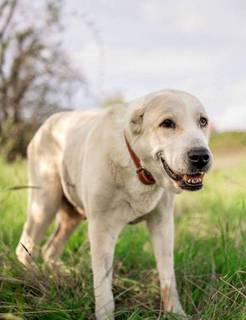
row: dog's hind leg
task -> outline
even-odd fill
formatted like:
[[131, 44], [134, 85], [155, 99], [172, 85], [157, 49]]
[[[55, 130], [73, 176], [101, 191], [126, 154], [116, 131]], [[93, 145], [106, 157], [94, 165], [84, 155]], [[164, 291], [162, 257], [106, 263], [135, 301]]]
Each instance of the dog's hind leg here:
[[47, 189], [43, 190], [44, 189], [36, 190], [31, 190], [30, 195], [28, 210], [28, 215], [27, 220], [24, 226], [20, 241], [16, 250], [17, 256], [20, 262], [27, 266], [33, 262], [33, 258], [36, 256], [37, 250], [37, 246], [42, 239], [48, 227], [52, 221], [58, 209], [60, 200], [60, 194], [53, 191], [55, 190]]
[[43, 248], [42, 252], [45, 261], [51, 266], [59, 266], [60, 264], [59, 260], [64, 248], [67, 241], [81, 221], [85, 219], [85, 216], [80, 213], [78, 213], [76, 209], [64, 198], [63, 199], [61, 206], [58, 212], [58, 225], [56, 230], [47, 243]]
[[41, 153], [40, 149], [31, 147], [29, 150], [28, 168], [29, 178], [29, 187], [30, 185], [29, 193], [27, 219], [16, 251], [18, 260], [27, 266], [31, 264], [33, 265], [33, 259], [37, 252], [37, 246], [42, 239], [48, 227], [53, 220], [60, 206], [62, 197], [62, 189], [59, 176], [56, 167], [55, 162], [51, 156]]

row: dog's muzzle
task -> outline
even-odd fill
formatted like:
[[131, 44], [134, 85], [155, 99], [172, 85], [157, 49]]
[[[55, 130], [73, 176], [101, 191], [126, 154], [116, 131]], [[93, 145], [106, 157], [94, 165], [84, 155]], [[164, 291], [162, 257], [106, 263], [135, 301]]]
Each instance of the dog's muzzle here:
[[164, 171], [172, 181], [174, 181], [176, 185], [180, 188], [184, 190], [194, 191], [199, 190], [203, 187], [203, 180], [205, 173], [204, 171], [200, 171], [198, 170], [197, 169], [195, 173], [190, 173], [182, 174], [178, 173], [171, 169], [169, 165], [167, 163], [163, 155], [163, 151], [162, 153], [161, 151], [156, 154], [157, 159], [159, 159], [161, 166], [164, 170]]

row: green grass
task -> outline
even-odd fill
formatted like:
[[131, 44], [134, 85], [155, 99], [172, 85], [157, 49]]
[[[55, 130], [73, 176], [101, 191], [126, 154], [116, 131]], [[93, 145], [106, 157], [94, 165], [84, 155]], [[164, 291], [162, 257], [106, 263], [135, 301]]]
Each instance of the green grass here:
[[238, 150], [241, 148], [246, 148], [246, 132], [234, 131], [236, 132], [228, 132], [216, 133], [211, 136], [211, 148], [217, 151], [227, 151], [231, 149], [234, 150]]
[[[175, 259], [178, 287], [183, 305], [188, 314], [193, 315], [192, 319], [215, 320], [246, 320], [246, 218], [246, 183], [245, 179], [246, 163], [245, 156], [233, 167], [233, 157], [229, 166], [215, 169], [207, 176], [205, 190], [195, 193], [184, 193], [178, 197], [176, 208], [176, 238]], [[70, 240], [66, 248], [63, 259], [67, 266], [71, 268], [71, 275], [64, 276], [51, 273], [39, 259], [40, 272], [36, 274], [25, 271], [15, 258], [15, 250], [25, 218], [26, 202], [26, 190], [7, 191], [9, 187], [26, 184], [25, 162], [19, 162], [9, 165], [0, 159], [0, 314], [7, 313], [17, 316], [21, 319], [93, 319], [94, 303], [92, 285], [92, 275], [90, 265], [89, 244], [87, 238], [86, 223], [82, 224]], [[149, 239], [144, 224], [126, 227], [117, 245], [115, 261], [114, 290], [117, 309], [117, 319], [157, 319], [159, 315], [160, 303], [158, 277]], [[159, 319], [178, 319], [171, 315], [162, 315]]]

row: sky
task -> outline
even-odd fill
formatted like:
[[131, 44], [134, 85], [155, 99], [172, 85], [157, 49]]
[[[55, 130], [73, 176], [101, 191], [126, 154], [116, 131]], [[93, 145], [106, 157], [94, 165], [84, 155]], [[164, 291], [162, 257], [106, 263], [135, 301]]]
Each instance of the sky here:
[[200, 99], [218, 130], [246, 130], [246, 1], [242, 0], [219, 1], [215, 0], [192, 1], [186, 0], [179, 1], [159, 0], [126, 0], [122, 1], [104, 0], [71, 0], [66, 2], [65, 10], [68, 14], [66, 20], [66, 30], [64, 36], [66, 47], [75, 67], [87, 76], [90, 90], [90, 96], [81, 101], [81, 108], [86, 107], [116, 93], [121, 93], [127, 101], [147, 94], [151, 92], [166, 88], [183, 90], [191, 93]]

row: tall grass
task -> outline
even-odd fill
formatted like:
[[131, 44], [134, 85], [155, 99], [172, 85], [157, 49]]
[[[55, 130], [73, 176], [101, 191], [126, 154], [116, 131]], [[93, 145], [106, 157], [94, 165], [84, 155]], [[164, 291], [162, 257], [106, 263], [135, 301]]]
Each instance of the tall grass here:
[[[196, 193], [184, 193], [178, 197], [176, 208], [176, 238], [175, 261], [178, 286], [182, 302], [187, 313], [193, 315], [192, 319], [221, 320], [246, 320], [246, 209], [246, 162], [243, 156], [235, 168], [233, 158], [228, 166], [214, 169], [207, 178], [204, 190]], [[37, 263], [40, 267], [40, 273], [26, 272], [17, 261], [14, 253], [25, 217], [26, 203], [26, 189], [9, 191], [8, 188], [26, 184], [25, 161], [9, 165], [0, 159], [0, 313], [3, 318], [17, 316], [21, 319], [93, 319], [93, 304], [92, 275], [90, 265], [89, 244], [87, 238], [87, 224], [83, 223], [68, 242], [63, 258], [70, 271], [69, 275], [55, 274], [43, 264], [41, 259], [37, 259]], [[116, 248], [114, 283], [114, 291], [117, 309], [117, 319], [179, 319], [173, 315], [164, 315], [160, 313], [160, 303], [158, 277], [148, 235], [144, 224], [125, 227]]]

